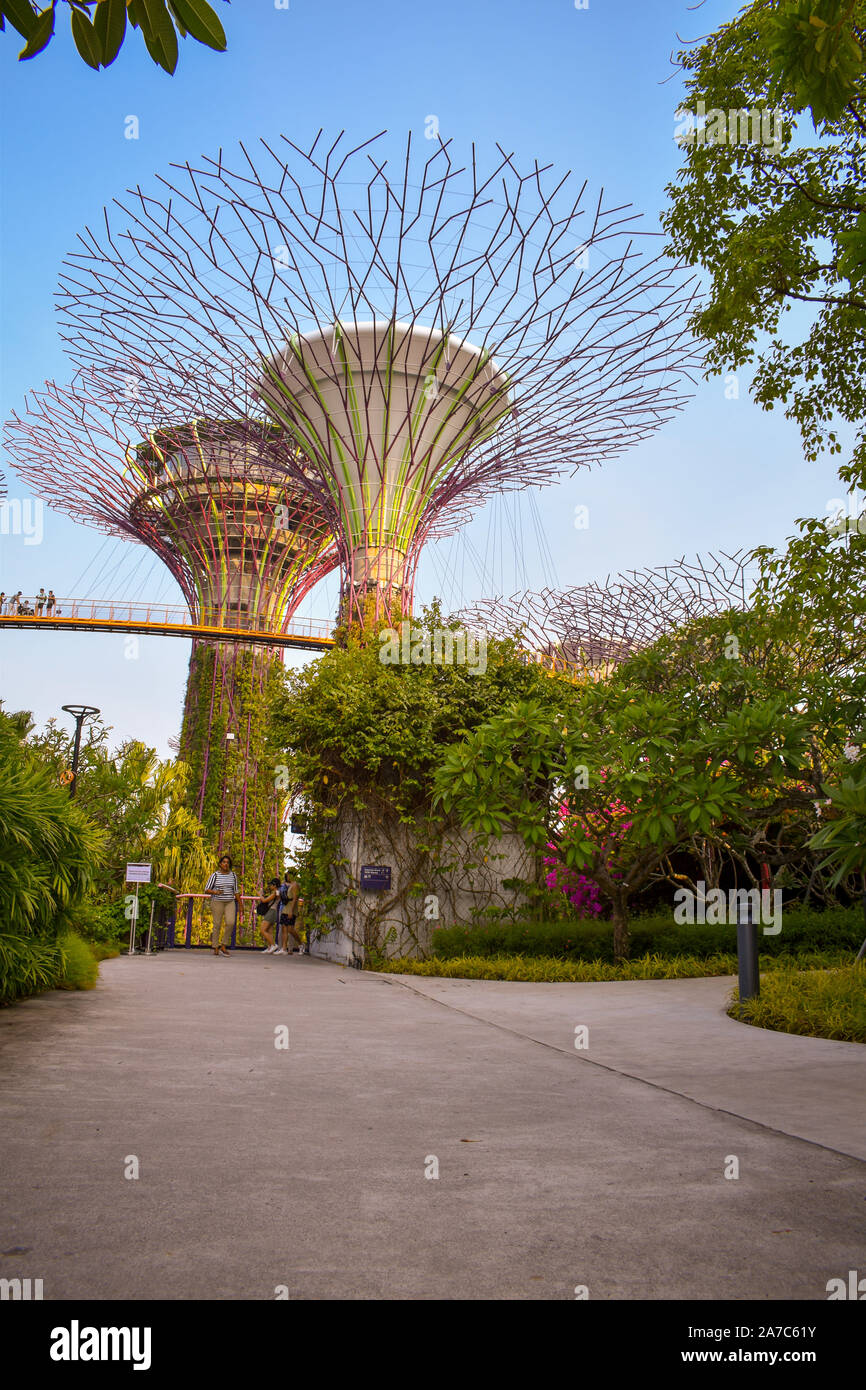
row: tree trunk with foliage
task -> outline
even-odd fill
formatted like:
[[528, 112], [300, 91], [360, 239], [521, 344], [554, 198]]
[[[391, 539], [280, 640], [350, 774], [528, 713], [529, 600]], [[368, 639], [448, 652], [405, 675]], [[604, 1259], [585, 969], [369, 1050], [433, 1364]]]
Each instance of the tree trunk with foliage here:
[[270, 737], [270, 707], [274, 690], [281, 684], [282, 666], [278, 653], [266, 648], [236, 646], [225, 643], [196, 642], [193, 647], [179, 752], [191, 770], [188, 804], [203, 823], [210, 852], [230, 854], [243, 889], [254, 892], [266, 877], [282, 872], [284, 856], [282, 840], [286, 782], [278, 773], [280, 761]]

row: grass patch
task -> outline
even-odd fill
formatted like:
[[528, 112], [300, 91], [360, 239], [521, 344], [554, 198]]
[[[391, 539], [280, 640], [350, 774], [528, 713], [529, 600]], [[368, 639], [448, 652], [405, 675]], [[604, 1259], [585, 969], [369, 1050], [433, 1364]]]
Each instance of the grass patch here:
[[789, 965], [762, 979], [760, 998], [740, 1003], [736, 997], [728, 1012], [734, 1018], [759, 1027], [801, 1035], [853, 1042], [866, 1043], [866, 962], [844, 964], [834, 969], [804, 972]]
[[63, 959], [63, 973], [58, 985], [61, 989], [85, 990], [93, 988], [97, 982], [99, 970], [97, 959], [88, 943], [75, 933], [70, 932], [60, 937], [58, 943]]
[[[507, 980], [534, 982], [582, 982], [626, 980], [691, 978], [737, 974], [737, 954], [726, 953], [705, 957], [683, 955], [676, 957], [648, 954], [619, 965], [600, 959], [590, 961], [561, 959], [556, 957], [526, 956], [510, 953], [490, 956], [470, 955], [446, 959], [434, 958], [429, 960], [399, 959], [378, 962], [370, 967], [378, 972], [450, 978]], [[847, 964], [851, 959], [848, 953], [811, 953], [797, 958], [797, 968], [807, 970], [822, 970]], [[782, 971], [791, 969], [791, 960], [770, 957], [761, 961], [761, 971]]]

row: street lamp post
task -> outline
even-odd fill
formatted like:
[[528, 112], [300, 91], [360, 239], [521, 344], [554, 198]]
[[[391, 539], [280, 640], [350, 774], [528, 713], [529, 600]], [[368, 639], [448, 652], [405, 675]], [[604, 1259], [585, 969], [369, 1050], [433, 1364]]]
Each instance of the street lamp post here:
[[84, 720], [96, 716], [101, 712], [98, 708], [85, 705], [65, 705], [61, 708], [72, 715], [76, 721], [72, 766], [72, 775], [69, 787], [70, 797], [75, 797], [77, 782], [77, 771], [80, 751], [81, 731]]

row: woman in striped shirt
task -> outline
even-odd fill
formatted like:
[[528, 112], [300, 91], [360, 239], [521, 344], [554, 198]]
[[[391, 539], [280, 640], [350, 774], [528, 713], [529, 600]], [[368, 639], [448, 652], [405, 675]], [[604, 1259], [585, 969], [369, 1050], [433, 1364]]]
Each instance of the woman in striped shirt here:
[[220, 857], [218, 870], [212, 874], [205, 887], [205, 892], [210, 894], [210, 903], [213, 920], [212, 948], [215, 956], [229, 955], [228, 949], [221, 937], [227, 934], [229, 942], [235, 924], [240, 903], [238, 882], [232, 867], [232, 859], [227, 855]]

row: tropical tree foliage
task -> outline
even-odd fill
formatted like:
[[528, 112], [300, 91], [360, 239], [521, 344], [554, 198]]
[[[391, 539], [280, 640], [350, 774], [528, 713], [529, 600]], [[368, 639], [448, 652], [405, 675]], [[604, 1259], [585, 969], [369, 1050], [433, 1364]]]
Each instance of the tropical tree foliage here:
[[95, 880], [104, 846], [104, 837], [79, 806], [70, 800], [68, 788], [60, 783], [55, 769], [41, 759], [25, 741], [30, 717], [21, 713], [10, 716], [0, 710], [0, 1004], [61, 982], [67, 960], [59, 941], [78, 905], [84, 901]]
[[[152, 862], [152, 881], [167, 883], [178, 889], [198, 889], [209, 870], [209, 856], [202, 838], [202, 825], [185, 804], [189, 770], [182, 761], [161, 761], [155, 750], [136, 740], [127, 741], [113, 754], [109, 748], [109, 729], [100, 721], [88, 724], [81, 748], [75, 802], [105, 834], [105, 850], [94, 883], [95, 892], [110, 900], [125, 894], [124, 873], [126, 862]], [[51, 721], [42, 735], [31, 737], [31, 745], [60, 773], [71, 757], [71, 737]]]
[[[707, 128], [680, 132], [685, 162], [669, 192], [670, 204], [663, 219], [673, 252], [707, 272], [709, 291], [694, 320], [695, 330], [709, 342], [708, 376], [743, 367], [753, 368], [752, 397], [767, 410], [780, 403], [799, 427], [807, 457], [841, 449], [835, 417], [856, 426], [856, 445], [844, 476], [853, 483], [866, 477], [866, 66], [863, 61], [866, 0], [753, 0], [730, 22], [678, 56], [686, 78], [683, 111], [707, 113]], [[739, 139], [739, 114], [764, 113], [770, 140], [750, 126], [751, 138]]]
[[0, 922], [4, 931], [52, 940], [67, 919], [68, 910], [81, 900], [96, 881], [107, 837], [91, 822], [83, 807], [70, 800], [68, 788], [62, 785], [54, 772], [21, 737], [20, 721], [0, 711], [0, 908]]
[[833, 869], [832, 884], [838, 884], [851, 874], [858, 875], [866, 892], [866, 764], [861, 762], [858, 768], [842, 780], [840, 785], [827, 787], [829, 799], [835, 813], [829, 820], [811, 839], [810, 844], [813, 849], [827, 851], [821, 867]]
[[721, 863], [737, 866], [742, 880], [754, 885], [760, 862], [767, 862], [788, 884], [810, 879], [815, 860], [805, 843], [818, 827], [815, 802], [827, 798], [822, 779], [828, 760], [838, 760], [846, 719], [836, 717], [830, 728], [816, 727], [827, 701], [828, 674], [819, 667], [802, 628], [786, 628], [772, 609], [713, 615], [665, 637], [621, 666], [609, 680], [577, 686], [555, 723], [533, 701], [514, 702], [448, 751], [436, 776], [439, 801], [475, 829], [497, 833], [507, 822], [536, 847], [553, 846], [558, 864], [597, 883], [611, 911], [617, 959], [628, 954], [628, 916], [637, 894], [650, 883], [682, 879], [671, 858], [684, 850], [712, 884]]
[[88, 66], [97, 69], [112, 65], [126, 37], [127, 25], [140, 31], [150, 56], [166, 73], [173, 74], [179, 61], [178, 37], [191, 39], [218, 51], [226, 51], [227, 40], [219, 17], [205, 0], [55, 0], [44, 6], [25, 0], [0, 0], [0, 30], [4, 29], [6, 20], [26, 41], [18, 60], [29, 60], [44, 50], [54, 36], [57, 11], [61, 4], [68, 6], [73, 40], [80, 56]]

